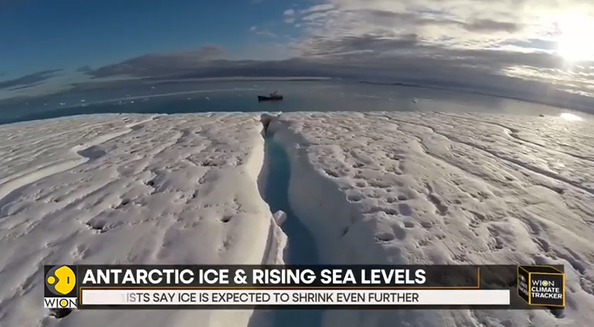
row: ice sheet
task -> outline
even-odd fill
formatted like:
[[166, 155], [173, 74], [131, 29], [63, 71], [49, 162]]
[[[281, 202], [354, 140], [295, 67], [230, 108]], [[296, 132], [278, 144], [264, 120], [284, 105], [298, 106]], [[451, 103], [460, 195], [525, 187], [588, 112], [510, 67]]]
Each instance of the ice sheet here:
[[[367, 263], [482, 264], [553, 263], [566, 265], [568, 298], [564, 316], [545, 311], [327, 311], [323, 326], [370, 327], [464, 327], [468, 326], [511, 327], [589, 326], [594, 316], [594, 184], [594, 124], [590, 121], [569, 121], [558, 117], [401, 113], [290, 113], [262, 124], [259, 114], [198, 114], [162, 116], [132, 115], [96, 115], [0, 126], [0, 317], [1, 327], [46, 326], [107, 326], [244, 327], [248, 322], [250, 311], [76, 311], [62, 320], [49, 317], [41, 307], [41, 263], [277, 263], [282, 261], [286, 237], [278, 226], [284, 219], [281, 211], [274, 218], [257, 187], [265, 173], [264, 139], [260, 135], [264, 124], [288, 152], [291, 172], [289, 195], [292, 211], [313, 231], [323, 263]], [[261, 312], [249, 327], [268, 326], [274, 313]], [[299, 247], [299, 239], [288, 242]]]
[[85, 116], [0, 126], [0, 258], [0, 323], [1, 327], [48, 326], [126, 327], [141, 326], [247, 326], [251, 311], [76, 311], [61, 321], [51, 317], [41, 308], [42, 290], [42, 264], [165, 263], [175, 264], [274, 263], [282, 258], [283, 236], [266, 204], [259, 195], [257, 181], [264, 159], [262, 127], [257, 114], [205, 114], [172, 116], [120, 115]]
[[593, 121], [568, 121], [558, 117], [533, 117], [490, 115], [459, 115], [432, 113], [286, 113], [270, 124], [270, 129], [289, 152], [292, 174], [290, 196], [293, 209], [314, 232], [325, 263], [520, 264], [564, 264], [567, 272], [567, 308], [562, 319], [548, 311], [398, 311], [388, 312], [368, 311], [328, 312], [324, 326], [436, 326], [579, 326], [591, 324], [594, 314], [594, 184], [594, 133]]

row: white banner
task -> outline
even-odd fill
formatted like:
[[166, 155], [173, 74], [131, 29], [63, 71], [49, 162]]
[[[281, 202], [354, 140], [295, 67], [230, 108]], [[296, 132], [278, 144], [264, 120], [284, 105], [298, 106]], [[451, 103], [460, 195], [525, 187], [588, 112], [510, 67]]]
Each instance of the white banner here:
[[164, 305], [209, 305], [213, 306], [240, 305], [250, 306], [257, 305], [510, 305], [510, 290], [358, 290], [353, 289], [345, 290], [318, 290], [298, 289], [294, 290], [248, 289], [205, 290], [177, 289], [166, 290], [144, 289], [86, 289], [82, 288], [82, 305]]

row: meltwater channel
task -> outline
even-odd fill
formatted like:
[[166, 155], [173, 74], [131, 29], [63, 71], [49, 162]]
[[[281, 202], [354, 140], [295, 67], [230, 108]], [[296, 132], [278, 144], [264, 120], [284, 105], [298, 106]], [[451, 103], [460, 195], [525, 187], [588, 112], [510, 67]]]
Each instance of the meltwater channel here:
[[[288, 192], [290, 180], [290, 162], [287, 154], [282, 146], [274, 140], [272, 135], [268, 135], [265, 140], [265, 162], [267, 166], [267, 175], [266, 182], [263, 188], [263, 197], [270, 207], [272, 212], [283, 211], [288, 216], [281, 226], [288, 239], [288, 251], [285, 257], [285, 263], [291, 265], [303, 264], [310, 265], [320, 264], [316, 243], [310, 231], [293, 212], [290, 205]], [[322, 321], [323, 310], [317, 309], [298, 310], [294, 309], [274, 310], [271, 316], [271, 327], [319, 327]]]

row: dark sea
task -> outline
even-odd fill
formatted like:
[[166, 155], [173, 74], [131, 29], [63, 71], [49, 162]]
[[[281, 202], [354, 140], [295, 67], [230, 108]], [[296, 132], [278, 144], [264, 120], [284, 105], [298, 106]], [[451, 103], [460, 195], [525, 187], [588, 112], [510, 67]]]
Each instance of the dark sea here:
[[[585, 114], [544, 105], [488, 96], [441, 90], [389, 85], [376, 85], [332, 80], [312, 81], [226, 81], [174, 82], [139, 85], [131, 87], [72, 92], [62, 94], [9, 107], [0, 107], [0, 124], [85, 114], [112, 113], [162, 113], [166, 114], [204, 112], [323, 111], [404, 111], [483, 112], [529, 115], [558, 115], [565, 112], [570, 112], [581, 116]], [[257, 102], [257, 95], [267, 94], [277, 89], [285, 96], [284, 101], [272, 102]]]

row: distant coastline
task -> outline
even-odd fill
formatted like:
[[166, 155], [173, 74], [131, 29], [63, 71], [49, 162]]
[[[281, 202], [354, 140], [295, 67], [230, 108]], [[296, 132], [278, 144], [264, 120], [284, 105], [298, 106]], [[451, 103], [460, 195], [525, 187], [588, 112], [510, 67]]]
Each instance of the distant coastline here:
[[211, 78], [197, 78], [175, 79], [152, 79], [144, 80], [150, 83], [153, 82], [156, 84], [172, 84], [194, 82], [206, 82], [210, 81], [217, 82], [226, 81], [231, 82], [238, 81], [252, 81], [256, 82], [277, 81], [307, 82], [324, 81], [337, 80], [336, 78], [326, 77], [215, 77]]
[[323, 77], [301, 76], [275, 77], [257, 76], [253, 77], [249, 76], [238, 76], [234, 77], [213, 77], [176, 79], [171, 80], [165, 79], [148, 79], [161, 82], [190, 82], [213, 81], [256, 81], [260, 80], [265, 81], [317, 81], [326, 81], [336, 79], [331, 77]]

